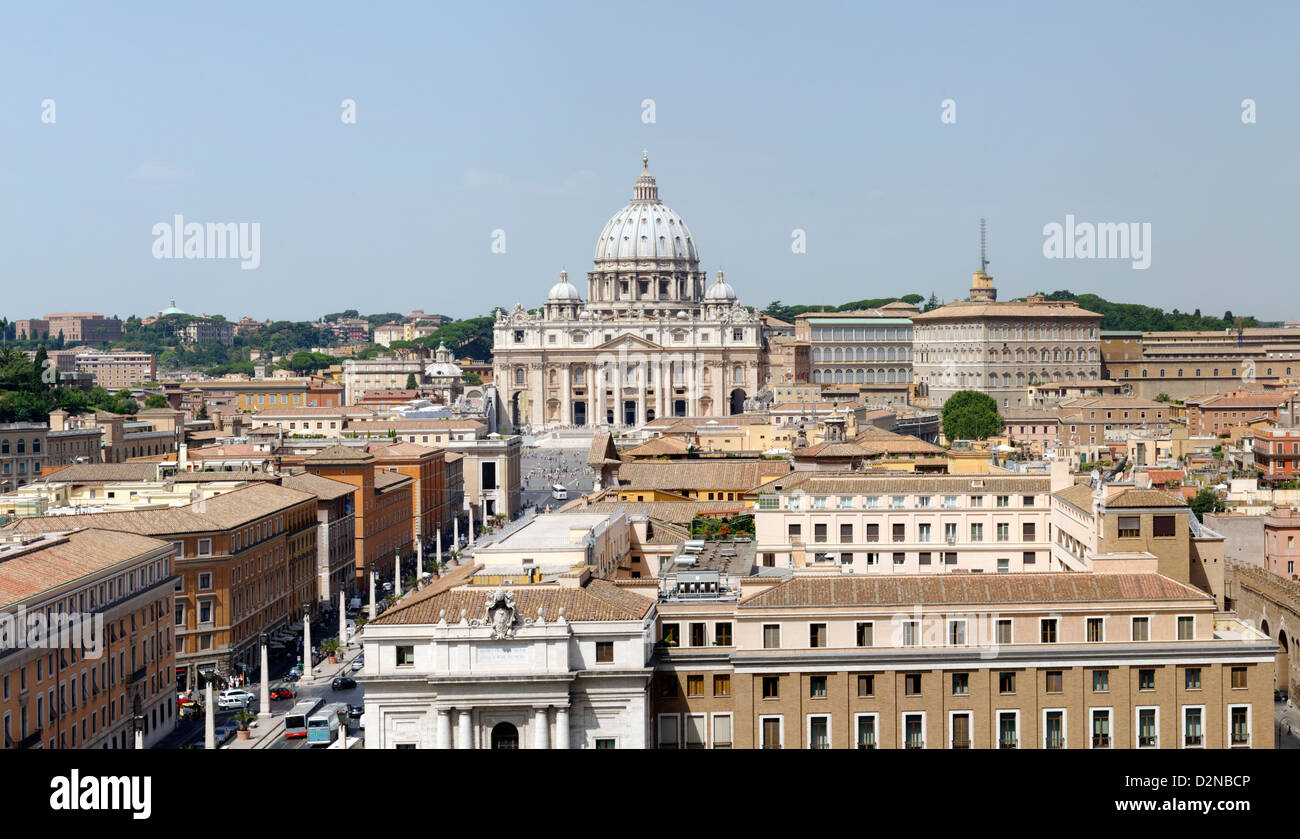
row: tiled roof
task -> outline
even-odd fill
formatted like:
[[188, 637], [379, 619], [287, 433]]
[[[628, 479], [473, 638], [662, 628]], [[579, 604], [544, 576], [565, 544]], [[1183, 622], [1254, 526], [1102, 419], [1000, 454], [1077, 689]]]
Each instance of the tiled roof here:
[[346, 427], [352, 430], [361, 430], [369, 428], [373, 430], [388, 429], [417, 431], [418, 430], [486, 430], [486, 424], [480, 421], [471, 419], [376, 419], [374, 420], [351, 420], [347, 422]]
[[1102, 318], [1100, 314], [1086, 310], [1069, 301], [1054, 301], [1035, 303], [1015, 301], [987, 303], [957, 302], [947, 304], [931, 311], [912, 315], [911, 319], [915, 322], [939, 321], [980, 317], [1086, 318]]
[[[776, 485], [781, 485], [783, 493], [798, 489], [810, 494], [874, 493], [932, 494], [977, 492], [982, 494], [1011, 493], [1046, 493], [1050, 486], [1050, 477], [1046, 475], [1022, 475], [1008, 474], [922, 475], [911, 473], [890, 473], [868, 474], [844, 471], [800, 471], [769, 482], [767, 489], [773, 492]], [[983, 484], [979, 487], [972, 486], [977, 481]]]
[[788, 472], [791, 467], [787, 462], [766, 460], [740, 460], [727, 458], [710, 460], [663, 462], [643, 462], [623, 463], [618, 472], [619, 487], [636, 489], [691, 490], [706, 489], [734, 489], [745, 491], [762, 483], [771, 476]]
[[305, 458], [303, 462], [316, 464], [335, 463], [360, 463], [372, 460], [371, 456], [359, 447], [347, 447], [339, 445], [333, 445]]
[[323, 477], [306, 472], [285, 476], [282, 481], [282, 485], [293, 489], [312, 494], [323, 500], [333, 500], [353, 494], [357, 488], [353, 485]]
[[[650, 610], [655, 603], [603, 580], [593, 579], [585, 587], [568, 587], [544, 585], [512, 587], [504, 586], [512, 592], [520, 617], [537, 619], [539, 607], [548, 623], [557, 619], [562, 607], [565, 621], [640, 621]], [[487, 594], [496, 587], [480, 586], [464, 586], [439, 592], [429, 597], [412, 600], [386, 612], [373, 622], [380, 625], [436, 624], [443, 612], [448, 624], [460, 622], [462, 610], [468, 620], [483, 619]]]
[[442, 450], [414, 443], [401, 441], [392, 443], [375, 443], [369, 444], [364, 447], [366, 451], [381, 460], [386, 459], [407, 459], [413, 457], [422, 457]]
[[748, 508], [747, 504], [741, 501], [683, 501], [677, 502], [597, 501], [584, 506], [581, 498], [567, 504], [556, 512], [567, 514], [576, 513], [611, 513], [622, 507], [629, 515], [643, 514], [653, 519], [680, 525], [688, 525], [696, 515], [707, 514], [726, 514], [742, 512]]
[[796, 451], [792, 454], [797, 458], [865, 458], [870, 456], [874, 453], [855, 443], [839, 441], [826, 441]]
[[[166, 542], [133, 533], [91, 529], [80, 529], [50, 545], [36, 546], [12, 556], [0, 552], [0, 609], [60, 586], [95, 574], [167, 545]], [[69, 529], [65, 521], [63, 529]]]
[[1161, 507], [1187, 507], [1186, 502], [1180, 497], [1163, 490], [1155, 489], [1142, 489], [1133, 488], [1120, 491], [1104, 501], [1106, 508]]
[[49, 474], [46, 479], [49, 483], [103, 483], [154, 480], [157, 476], [157, 467], [151, 463], [85, 463], [81, 464], [71, 464]]
[[937, 605], [1054, 604], [1086, 602], [1166, 600], [1207, 600], [1210, 595], [1157, 573], [1108, 574], [1059, 572], [1055, 573], [1003, 574], [882, 575], [839, 575], [797, 576], [741, 601], [740, 608]]
[[684, 441], [673, 437], [655, 437], [637, 446], [624, 450], [621, 454], [627, 457], [651, 457], [669, 455], [683, 455], [687, 453], [689, 447]]
[[1076, 483], [1070, 487], [1056, 492], [1053, 496], [1063, 500], [1084, 511], [1091, 511], [1094, 497], [1093, 489], [1087, 483]]
[[596, 468], [606, 465], [612, 465], [620, 463], [613, 439], [608, 431], [599, 431], [593, 436], [588, 456], [587, 465]]
[[414, 481], [411, 477], [396, 471], [384, 470], [378, 470], [374, 476], [374, 486], [376, 490], [384, 490], [396, 487], [401, 484]]

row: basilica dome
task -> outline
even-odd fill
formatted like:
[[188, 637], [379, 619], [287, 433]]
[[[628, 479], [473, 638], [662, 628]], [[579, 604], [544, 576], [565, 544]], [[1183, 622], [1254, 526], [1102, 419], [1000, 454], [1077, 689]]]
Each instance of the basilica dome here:
[[694, 266], [698, 261], [698, 254], [689, 230], [680, 216], [660, 201], [655, 180], [648, 169], [648, 159], [643, 156], [643, 169], [636, 180], [633, 200], [607, 222], [596, 244], [594, 257], [597, 264], [606, 261], [627, 261], [653, 259], [677, 260], [687, 262]]

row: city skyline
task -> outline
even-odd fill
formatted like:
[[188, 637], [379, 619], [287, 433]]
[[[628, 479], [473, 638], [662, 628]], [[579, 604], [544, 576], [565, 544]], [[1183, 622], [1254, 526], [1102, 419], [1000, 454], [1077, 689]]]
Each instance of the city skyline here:
[[[0, 64], [12, 82], [0, 97], [7, 138], [0, 160], [0, 220], [11, 235], [3, 317], [18, 319], [69, 309], [147, 317], [175, 300], [184, 311], [307, 321], [351, 307], [366, 312], [424, 310], [464, 318], [516, 303], [538, 307], [563, 268], [579, 282], [591, 265], [594, 232], [628, 199], [644, 148], [668, 206], [680, 213], [700, 241], [702, 270], [723, 269], [742, 301], [817, 304], [916, 293], [960, 300], [979, 261], [978, 219], [988, 218], [990, 271], [1006, 298], [1063, 289], [1170, 309], [1251, 312], [1287, 321], [1300, 313], [1262, 304], [1288, 278], [1287, 199], [1300, 185], [1288, 155], [1300, 116], [1285, 93], [1295, 74], [1286, 57], [1300, 14], [1266, 3], [1252, 17], [1209, 13], [1176, 21], [1147, 10], [1075, 20], [1051, 9], [1026, 22], [1005, 7], [945, 8], [939, 22], [899, 9], [744, 7], [697, 9], [669, 4], [660, 11], [689, 21], [671, 32], [638, 9], [594, 19], [575, 10], [422, 10], [350, 20], [335, 6], [306, 21], [286, 10], [260, 10], [262, 39], [241, 38], [236, 26], [181, 12], [133, 20], [87, 6], [61, 19], [43, 10], [20, 10]], [[253, 271], [233, 259], [158, 259], [154, 227], [178, 216], [201, 223], [260, 225], [260, 255]], [[1047, 259], [1045, 227], [1074, 219], [1089, 223], [1150, 225], [1144, 270], [1131, 259]], [[657, 57], [628, 61], [629, 46]]]

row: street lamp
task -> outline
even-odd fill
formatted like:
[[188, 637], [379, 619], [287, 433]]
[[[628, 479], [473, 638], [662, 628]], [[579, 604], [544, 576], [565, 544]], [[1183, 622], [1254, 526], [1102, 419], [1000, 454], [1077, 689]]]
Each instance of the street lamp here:
[[138, 691], [133, 698], [133, 722], [135, 748], [141, 751], [144, 747], [143, 743], [144, 725], [145, 717], [142, 710], [142, 702]]

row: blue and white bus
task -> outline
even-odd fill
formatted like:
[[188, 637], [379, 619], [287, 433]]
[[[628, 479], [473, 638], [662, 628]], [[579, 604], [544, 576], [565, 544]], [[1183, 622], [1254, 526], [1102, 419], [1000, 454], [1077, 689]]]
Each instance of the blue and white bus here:
[[309, 717], [307, 724], [307, 739], [309, 744], [318, 745], [326, 745], [334, 743], [340, 735], [346, 739], [348, 711], [347, 705], [340, 703], [333, 703], [326, 706], [317, 713]]

